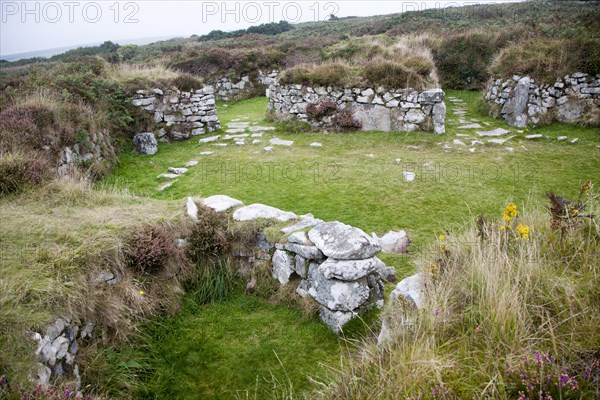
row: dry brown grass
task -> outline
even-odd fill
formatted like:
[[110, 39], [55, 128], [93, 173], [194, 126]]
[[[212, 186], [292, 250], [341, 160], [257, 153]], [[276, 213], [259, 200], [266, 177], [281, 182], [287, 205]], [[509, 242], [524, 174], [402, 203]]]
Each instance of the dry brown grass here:
[[[418, 312], [401, 301], [388, 304], [383, 316], [391, 332], [391, 341], [379, 346], [370, 341], [365, 343], [359, 357], [350, 359], [327, 387], [319, 392], [320, 398], [350, 399], [361, 398], [516, 398], [520, 379], [510, 368], [537, 354], [551, 354], [557, 359], [556, 363], [545, 367], [577, 377], [581, 392], [570, 392], [558, 384], [558, 374], [542, 384], [544, 391], [563, 398], [583, 398], [600, 394], [600, 387], [583, 377], [587, 368], [597, 375], [588, 357], [600, 346], [600, 310], [598, 282], [600, 275], [600, 226], [598, 218], [580, 222], [561, 232], [551, 229], [551, 219], [545, 209], [521, 215], [517, 223], [531, 226], [530, 238], [517, 240], [516, 223], [510, 229], [500, 230], [499, 222], [489, 222], [438, 242], [431, 251], [435, 255], [430, 262], [420, 266], [420, 272], [426, 276], [426, 302]], [[589, 197], [587, 213], [597, 213], [597, 199]]]

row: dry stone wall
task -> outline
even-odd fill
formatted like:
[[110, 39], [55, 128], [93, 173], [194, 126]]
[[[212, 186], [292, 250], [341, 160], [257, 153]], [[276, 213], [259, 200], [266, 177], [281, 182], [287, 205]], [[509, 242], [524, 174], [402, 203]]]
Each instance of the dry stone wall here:
[[[320, 319], [335, 332], [340, 332], [344, 325], [365, 311], [375, 307], [382, 307], [384, 303], [384, 280], [395, 280], [395, 270], [386, 266], [377, 256], [386, 241], [368, 235], [360, 229], [336, 221], [328, 222], [315, 218], [310, 214], [301, 216], [261, 204], [253, 204], [245, 207], [242, 202], [220, 194], [202, 200], [202, 204], [218, 212], [233, 210], [232, 218], [237, 221], [250, 221], [258, 219], [271, 219], [289, 224], [280, 230], [285, 238], [275, 243], [270, 243], [261, 232], [256, 240], [257, 246], [253, 249], [236, 252], [235, 257], [242, 260], [242, 264], [254, 264], [254, 268], [265, 263], [269, 265], [273, 277], [282, 285], [294, 285], [297, 294], [302, 297], [309, 297], [318, 304]], [[192, 199], [188, 199], [188, 213], [193, 219], [199, 209]], [[401, 241], [408, 239], [402, 236]]]
[[219, 129], [220, 125], [215, 104], [214, 90], [212, 86], [207, 87], [193, 91], [182, 91], [175, 89], [164, 90], [157, 88], [150, 90], [138, 90], [132, 102], [134, 106], [141, 107], [149, 112], [153, 113], [155, 122], [162, 127], [158, 133], [159, 140], [164, 141], [172, 140], [176, 141], [188, 139], [192, 136], [202, 135]]
[[485, 99], [491, 107], [490, 113], [505, 119], [510, 126], [525, 127], [530, 124], [547, 123], [555, 120], [563, 122], [586, 122], [594, 118], [600, 119], [600, 74], [594, 77], [584, 73], [578, 72], [556, 79], [555, 83], [536, 83], [534, 79], [528, 77], [514, 76], [508, 80], [496, 79], [490, 80], [485, 95]]
[[255, 92], [257, 85], [267, 86], [274, 82], [278, 74], [277, 69], [270, 72], [264, 72], [259, 70], [258, 77], [253, 81], [251, 77], [247, 75], [242, 77], [237, 82], [227, 77], [220, 78], [214, 85], [215, 89], [215, 98], [218, 100], [222, 100], [227, 101], [240, 99], [248, 96]]
[[362, 123], [362, 130], [395, 131], [432, 131], [439, 134], [445, 133], [445, 125], [446, 107], [444, 103], [445, 93], [440, 89], [433, 89], [420, 92], [412, 89], [388, 90], [381, 88], [351, 88], [313, 87], [296, 84], [283, 85], [273, 81], [266, 94], [270, 102], [269, 107], [278, 115], [288, 118], [293, 118], [312, 123], [316, 126], [324, 126], [331, 122], [331, 115], [315, 118], [308, 114], [309, 105], [318, 105], [328, 102], [335, 102], [338, 112], [349, 107], [354, 118]]
[[57, 170], [58, 175], [63, 176], [67, 175], [75, 169], [79, 167], [88, 167], [92, 165], [97, 164], [106, 159], [115, 159], [115, 152], [111, 142], [108, 130], [104, 129], [99, 131], [89, 133], [72, 146], [68, 146], [63, 148], [58, 155]]

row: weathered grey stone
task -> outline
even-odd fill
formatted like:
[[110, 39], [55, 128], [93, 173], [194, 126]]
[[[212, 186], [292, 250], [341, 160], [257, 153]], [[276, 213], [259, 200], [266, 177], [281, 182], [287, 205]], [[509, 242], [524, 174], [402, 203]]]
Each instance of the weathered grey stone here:
[[185, 174], [188, 170], [188, 168], [182, 168], [170, 167], [169, 166], [168, 171], [174, 174], [179, 175]]
[[272, 145], [276, 145], [287, 146], [287, 147], [292, 146], [294, 142], [289, 140], [284, 140], [276, 138], [274, 138], [270, 140], [270, 144]]
[[217, 212], [222, 212], [228, 210], [232, 208], [243, 206], [243, 202], [225, 195], [214, 195], [202, 200], [203, 205], [213, 209]]
[[302, 278], [307, 278], [310, 261], [300, 255], [296, 255], [294, 259], [295, 259], [295, 272]]
[[321, 272], [321, 268], [314, 268], [312, 263], [309, 269], [309, 278], [310, 286], [308, 292], [317, 302], [331, 310], [338, 311], [351, 311], [356, 309], [363, 305], [369, 298], [369, 289], [366, 278], [361, 279], [353, 282], [346, 282], [334, 279], [327, 279]]
[[395, 254], [404, 254], [408, 252], [408, 247], [411, 243], [409, 238], [405, 231], [401, 230], [402, 231], [390, 231], [380, 238], [374, 233], [373, 234], [374, 239], [378, 242], [381, 247], [383, 252]]
[[389, 132], [391, 129], [391, 113], [390, 109], [384, 106], [367, 104], [369, 105], [356, 105], [352, 108], [353, 116], [356, 120], [360, 121], [362, 125], [362, 130], [368, 131], [372, 130]]
[[192, 220], [197, 221], [198, 221], [198, 212], [199, 210], [195, 202], [192, 197], [188, 197], [186, 203], [186, 210], [187, 214]]
[[253, 220], [261, 218], [270, 219], [275, 219], [283, 222], [295, 219], [297, 219], [297, 215], [291, 212], [286, 212], [279, 209], [261, 204], [253, 204], [238, 209], [234, 212], [233, 217], [236, 221], [244, 221]]
[[520, 78], [514, 90], [511, 98], [507, 101], [502, 110], [502, 112], [508, 124], [512, 126], [523, 127], [527, 127], [527, 118], [526, 109], [529, 96], [529, 90], [531, 83], [531, 79], [528, 77]]
[[282, 285], [286, 285], [289, 281], [290, 278], [295, 271], [295, 260], [293, 256], [289, 253], [283, 250], [276, 250], [273, 256], [272, 262], [272, 266], [273, 278], [278, 280]]
[[328, 257], [343, 260], [353, 260], [370, 258], [377, 254], [381, 249], [378, 243], [359, 229], [336, 221], [319, 224], [309, 231], [308, 235], [310, 240]]
[[345, 281], [355, 281], [364, 277], [385, 266], [381, 260], [376, 257], [372, 257], [372, 258], [360, 260], [340, 260], [329, 258], [320, 265], [321, 273], [328, 279], [337, 279]]
[[434, 133], [439, 134], [444, 134], [446, 130], [445, 129], [446, 110], [446, 106], [444, 102], [440, 102], [435, 104], [433, 108], [432, 114], [432, 118], [434, 126]]
[[326, 307], [322, 307], [319, 312], [319, 317], [332, 331], [336, 333], [340, 333], [344, 325], [354, 318], [358, 314], [354, 312], [334, 311], [330, 310]]
[[287, 242], [290, 243], [298, 244], [306, 246], [313, 246], [314, 244], [309, 240], [305, 231], [298, 231], [293, 233], [287, 238]]
[[281, 229], [282, 233], [286, 234], [303, 229], [310, 227], [313, 227], [323, 222], [323, 220], [314, 218], [312, 215], [302, 216], [302, 220], [298, 222], [293, 225]]
[[489, 131], [479, 131], [475, 132], [480, 136], [485, 137], [495, 137], [504, 135], [508, 133], [509, 133], [509, 131], [505, 129], [501, 128], [499, 128]]
[[153, 155], [157, 153], [158, 149], [158, 144], [156, 138], [152, 132], [143, 132], [135, 135], [133, 139], [133, 146], [136, 151], [141, 154]]
[[568, 100], [558, 106], [556, 117], [559, 121], [564, 122], [571, 122], [577, 120], [582, 115], [584, 110], [584, 106], [582, 102], [575, 99], [568, 98]]
[[310, 246], [294, 243], [285, 243], [283, 246], [285, 250], [292, 252], [301, 256], [306, 259], [310, 260], [319, 261], [325, 259], [324, 254], [315, 246]]
[[439, 89], [433, 89], [427, 90], [421, 93], [418, 98], [418, 102], [426, 104], [429, 103], [429, 104], [442, 102], [444, 98], [444, 94], [443, 90], [438, 88]]
[[424, 293], [424, 285], [422, 273], [418, 273], [405, 279], [398, 283], [395, 289], [390, 294], [390, 301], [397, 301], [399, 297], [403, 297], [407, 301], [419, 309], [422, 306]]

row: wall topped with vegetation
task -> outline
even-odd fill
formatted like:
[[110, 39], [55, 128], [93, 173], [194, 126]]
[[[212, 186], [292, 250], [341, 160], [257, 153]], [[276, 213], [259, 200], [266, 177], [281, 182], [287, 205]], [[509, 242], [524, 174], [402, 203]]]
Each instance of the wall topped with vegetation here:
[[411, 89], [387, 90], [381, 87], [351, 88], [342, 88], [273, 83], [267, 92], [270, 103], [269, 107], [279, 117], [304, 121], [320, 127], [332, 127], [339, 130], [352, 129], [387, 131], [428, 131], [440, 134], [445, 133], [445, 125], [446, 107], [444, 103], [444, 92], [440, 89], [434, 89], [419, 91]]
[[196, 90], [183, 91], [176, 89], [168, 89], [164, 90], [157, 88], [150, 90], [138, 90], [132, 102], [133, 106], [140, 107], [154, 115], [154, 120], [161, 128], [158, 134], [159, 140], [166, 141], [172, 140], [176, 141], [188, 139], [192, 136], [202, 135], [217, 130], [220, 126], [215, 103], [214, 90], [212, 86], [207, 86]]
[[538, 82], [528, 76], [523, 77], [516, 75], [507, 80], [497, 79], [491, 79], [486, 90], [485, 99], [489, 104], [491, 114], [504, 119], [512, 126], [525, 127], [530, 124], [549, 123], [553, 121], [558, 121], [570, 123], [583, 123], [589, 125], [600, 125], [600, 74], [593, 76], [585, 73], [578, 72], [558, 78], [554, 83]]

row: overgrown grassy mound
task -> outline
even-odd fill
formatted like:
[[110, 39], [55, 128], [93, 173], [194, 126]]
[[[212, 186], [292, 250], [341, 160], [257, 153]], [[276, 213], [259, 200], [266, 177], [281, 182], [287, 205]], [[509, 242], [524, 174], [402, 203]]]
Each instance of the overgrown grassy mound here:
[[464, 233], [441, 235], [432, 251], [431, 260], [420, 267], [425, 283], [425, 303], [418, 312], [401, 300], [389, 304], [383, 317], [392, 332], [390, 341], [380, 347], [367, 343], [359, 356], [351, 361], [328, 389], [321, 392], [321, 398], [349, 399], [368, 398], [375, 392], [377, 398], [520, 398], [525, 399], [552, 398], [596, 398], [600, 393], [600, 289], [598, 282], [600, 259], [600, 229], [598, 194], [591, 194], [586, 184], [578, 201], [568, 202], [553, 196], [552, 213], [542, 210], [519, 214], [514, 203], [507, 206], [501, 215], [488, 220], [482, 217]]
[[490, 66], [491, 76], [505, 78], [515, 74], [522, 76], [528, 75], [540, 82], [551, 83], [559, 78], [577, 71], [589, 73], [593, 75], [600, 73], [600, 35], [594, 36], [583, 36], [575, 38], [560, 39], [536, 38], [522, 41], [502, 49], [493, 60]]
[[437, 74], [432, 54], [428, 47], [424, 45], [426, 38], [406, 36], [398, 40], [391, 40], [384, 38], [371, 38], [350, 40], [327, 48], [327, 60], [319, 64], [301, 64], [286, 70], [280, 80], [283, 84], [300, 84], [316, 86], [351, 87], [381, 87], [392, 89], [413, 88], [419, 90], [438, 86]]

